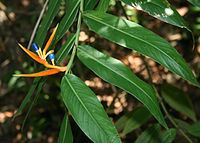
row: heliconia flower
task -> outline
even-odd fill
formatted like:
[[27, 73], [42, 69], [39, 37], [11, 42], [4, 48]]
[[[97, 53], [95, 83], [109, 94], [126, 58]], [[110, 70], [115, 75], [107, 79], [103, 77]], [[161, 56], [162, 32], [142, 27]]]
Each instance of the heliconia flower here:
[[[58, 66], [56, 66], [54, 61], [55, 59], [55, 57], [53, 53], [54, 52], [53, 50], [47, 51], [55, 35], [58, 25], [54, 28], [54, 29], [44, 48], [42, 52], [41, 48], [35, 43], [33, 43], [32, 46], [33, 50], [38, 54], [36, 54], [33, 52], [24, 47], [20, 44], [18, 42], [19, 47], [34, 60], [39, 63], [50, 69], [43, 71], [35, 73], [27, 74], [15, 74], [12, 76], [25, 77], [38, 77], [51, 75], [66, 71], [66, 67]], [[51, 64], [48, 63], [46, 59], [48, 56], [51, 61]]]

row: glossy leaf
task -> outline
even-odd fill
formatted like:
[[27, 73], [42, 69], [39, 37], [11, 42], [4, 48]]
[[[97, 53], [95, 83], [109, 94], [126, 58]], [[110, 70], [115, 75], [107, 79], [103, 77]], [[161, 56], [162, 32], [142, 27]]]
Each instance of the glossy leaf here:
[[[120, 45], [134, 50], [142, 54], [150, 57], [162, 65], [180, 76], [184, 79], [189, 81], [195, 85], [200, 87], [200, 86], [192, 72], [184, 60], [176, 50], [165, 40], [152, 32], [133, 22], [116, 17], [109, 14], [94, 12], [95, 11], [92, 11], [84, 13], [84, 20], [85, 22], [91, 30], [97, 33], [107, 39], [116, 43]], [[113, 36], [113, 35], [117, 35], [118, 36]]]
[[138, 128], [146, 122], [147, 122], [147, 121], [151, 116], [150, 112], [144, 107], [139, 107], [141, 108], [136, 109], [132, 115], [128, 120], [126, 123], [126, 124], [122, 133], [123, 134], [125, 135], [129, 133]]
[[139, 136], [135, 142], [136, 143], [172, 143], [172, 142], [174, 139], [176, 135], [176, 130], [174, 129], [170, 129], [164, 132], [161, 132], [160, 126], [159, 125], [155, 125], [151, 127], [146, 130]]
[[182, 113], [186, 115], [188, 117], [195, 121], [196, 121], [196, 118], [195, 113], [193, 108], [192, 103], [190, 99], [182, 90], [177, 88], [174, 86], [166, 84], [167, 85], [163, 85], [161, 91], [163, 98], [171, 107], [177, 111]]
[[58, 30], [57, 30], [54, 43], [57, 43], [69, 29], [75, 20], [76, 18], [77, 12], [79, 11], [80, 1], [81, 0], [67, 0], [66, 4], [67, 6], [66, 12], [59, 24]]
[[41, 48], [43, 44], [46, 36], [47, 34], [47, 32], [55, 16], [57, 15], [61, 1], [62, 0], [49, 0], [48, 8], [45, 15], [44, 15], [39, 28], [38, 29], [37, 34], [34, 41], [35, 41]]
[[58, 143], [73, 143], [73, 137], [70, 124], [68, 117], [68, 115], [65, 115], [62, 122], [60, 130], [58, 139]]
[[79, 45], [77, 54], [79, 59], [90, 69], [96, 74], [103, 79], [108, 82], [119, 87], [119, 88], [123, 89], [132, 95], [145, 105], [154, 116], [159, 122], [159, 123], [165, 127], [166, 127], [166, 123], [165, 122], [162, 114], [159, 107], [158, 103], [156, 99], [155, 93], [151, 86], [146, 83], [138, 78], [137, 76], [133, 74], [131, 70], [125, 66], [122, 62], [118, 60], [108, 56], [100, 52], [89, 46], [83, 45], [85, 46], [80, 46]]
[[97, 11], [102, 12], [106, 12], [108, 8], [110, 1], [111, 0], [100, 0], [100, 1], [96, 9]]
[[153, 16], [163, 21], [176, 26], [183, 28], [189, 29], [186, 25], [185, 21], [184, 20], [181, 15], [177, 12], [175, 8], [173, 8], [167, 0], [121, 0], [125, 3], [136, 8], [136, 9], [144, 11]]
[[195, 6], [196, 6], [200, 7], [200, 1], [198, 0], [186, 0], [188, 1]]
[[104, 110], [98, 99], [92, 91], [87, 87], [83, 81], [81, 81], [78, 77], [69, 74], [69, 75], [64, 76], [61, 83], [61, 93], [63, 101], [70, 112], [75, 121], [86, 135], [94, 142], [97, 143], [103, 143], [107, 142], [112, 143], [119, 143], [121, 142], [117, 134], [117, 132], [115, 128]]

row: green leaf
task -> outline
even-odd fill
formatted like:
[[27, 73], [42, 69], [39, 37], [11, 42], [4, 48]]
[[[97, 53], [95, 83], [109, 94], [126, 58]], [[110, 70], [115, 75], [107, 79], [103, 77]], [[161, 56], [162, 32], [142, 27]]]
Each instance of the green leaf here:
[[86, 45], [82, 46], [79, 46], [78, 49], [77, 54], [79, 59], [90, 69], [96, 74], [103, 79], [108, 82], [113, 84], [126, 91], [132, 95], [145, 105], [154, 116], [159, 122], [159, 123], [165, 127], [166, 127], [166, 123], [165, 122], [162, 114], [159, 107], [158, 103], [156, 99], [155, 93], [151, 86], [146, 83], [138, 78], [137, 76], [133, 74], [131, 70], [128, 68], [120, 61], [111, 57], [107, 56], [91, 47]]
[[64, 102], [68, 109], [71, 113], [75, 121], [86, 135], [94, 142], [97, 143], [107, 143], [105, 142], [114, 143], [121, 143], [120, 138], [119, 138], [116, 130], [112, 123], [108, 117], [102, 106], [93, 92], [87, 87], [83, 81], [82, 81], [77, 77], [73, 75], [67, 74], [69, 75], [64, 76], [61, 83], [61, 94]]
[[73, 137], [70, 124], [68, 117], [69, 116], [65, 114], [65, 115], [62, 122], [59, 134], [58, 143], [73, 143]]
[[95, 7], [99, 0], [84, 0], [84, 10], [91, 10]]
[[136, 9], [141, 10], [146, 12], [152, 16], [170, 24], [183, 28], [189, 29], [186, 25], [186, 23], [182, 17], [176, 10], [176, 9], [169, 5], [171, 4], [166, 0], [121, 0], [125, 3], [136, 8]]
[[137, 139], [135, 142], [136, 143], [161, 143], [160, 135], [159, 134], [160, 130], [160, 126], [157, 124], [153, 126], [144, 131]]
[[[200, 87], [200, 86], [192, 72], [184, 60], [176, 50], [165, 40], [152, 32], [133, 22], [116, 17], [109, 14], [94, 12], [95, 11], [92, 11], [84, 13], [84, 20], [91, 30], [97, 33], [107, 39], [116, 43], [120, 45], [134, 50], [140, 53], [150, 57], [173, 72], [180, 76], [184, 79], [189, 81], [195, 85], [199, 87]], [[115, 36], [112, 35], [117, 35]]]
[[172, 143], [176, 136], [176, 129], [172, 129], [174, 128], [170, 129], [161, 134], [161, 143]]
[[108, 8], [110, 1], [111, 0], [100, 0], [100, 1], [96, 9], [97, 10], [100, 12], [106, 12]]
[[175, 138], [176, 134], [176, 130], [174, 129], [170, 129], [164, 132], [161, 132], [160, 126], [159, 125], [155, 125], [151, 127], [146, 130], [139, 136], [135, 142], [136, 143], [171, 143]]
[[198, 0], [186, 0], [188, 1], [195, 6], [196, 6], [200, 7], [200, 1]]
[[22, 113], [24, 109], [31, 100], [31, 98], [34, 92], [35, 91], [38, 84], [41, 78], [39, 77], [40, 78], [35, 78], [32, 85], [31, 86], [28, 92], [20, 105], [20, 106], [15, 114], [13, 118], [14, 119]]
[[141, 107], [135, 110], [134, 111], [132, 115], [127, 121], [123, 131], [122, 134], [125, 135], [129, 133], [138, 128], [146, 122], [147, 122], [147, 121], [151, 116], [151, 115], [148, 110], [144, 107]]
[[56, 53], [56, 62], [60, 64], [62, 61], [63, 63], [63, 60], [67, 57], [69, 53], [72, 49], [73, 48], [76, 35], [75, 34], [71, 34], [67, 39], [67, 40], [63, 45], [60, 50]]
[[67, 6], [67, 10], [59, 25], [55, 36], [55, 40], [54, 43], [57, 43], [69, 29], [73, 23], [75, 21], [78, 10], [79, 10], [80, 0], [67, 0], [66, 4]]
[[196, 123], [191, 125], [184, 121], [177, 119], [175, 119], [176, 122], [180, 128], [181, 128], [186, 132], [196, 137], [199, 137], [200, 139], [200, 122]]
[[120, 117], [115, 124], [116, 127], [118, 131], [122, 131], [123, 130], [122, 134], [125, 135], [131, 132], [137, 128], [138, 128], [144, 124], [151, 116], [151, 115], [148, 110], [144, 107], [141, 107], [137, 108], [137, 109], [130, 112]]
[[30, 104], [28, 108], [28, 110], [22, 124], [22, 131], [28, 118], [30, 113], [31, 113], [32, 110], [34, 106], [37, 102], [39, 97], [40, 97], [40, 93], [42, 90], [42, 88], [45, 83], [47, 79], [48, 78], [42, 77], [41, 81], [39, 81], [38, 86], [36, 90], [35, 97], [34, 95], [33, 99], [29, 99]]
[[59, 5], [60, 7], [61, 0], [49, 0], [48, 8], [46, 14], [47, 15], [44, 15], [41, 23], [39, 28], [38, 29], [37, 34], [34, 41], [35, 41], [41, 48], [43, 44], [47, 34], [47, 32], [54, 18], [57, 14], [59, 10]]
[[181, 89], [177, 88], [174, 86], [167, 84], [166, 84], [162, 86], [161, 92], [164, 99], [171, 107], [177, 111], [182, 113], [186, 115], [186, 116], [190, 118], [194, 121], [196, 121], [196, 118], [195, 113], [193, 108], [192, 103], [188, 95], [185, 94]]

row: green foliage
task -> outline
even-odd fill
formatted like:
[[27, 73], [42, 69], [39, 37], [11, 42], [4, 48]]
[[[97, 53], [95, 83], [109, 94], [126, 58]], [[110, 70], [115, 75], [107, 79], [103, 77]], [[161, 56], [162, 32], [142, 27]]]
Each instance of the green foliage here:
[[[172, 124], [178, 130], [182, 130], [194, 136], [199, 137], [199, 124], [196, 123], [192, 125], [184, 124], [184, 128], [179, 127], [179, 123], [175, 124], [166, 109], [163, 102], [167, 103], [174, 109], [179, 112], [184, 114], [195, 122], [197, 120], [190, 100], [184, 95], [185, 93], [181, 90], [169, 85], [163, 85], [161, 89], [162, 97], [160, 97], [157, 89], [151, 81], [147, 82], [141, 79], [119, 60], [100, 51], [84, 43], [80, 44], [79, 39], [81, 28], [86, 28], [86, 25], [92, 31], [98, 35], [125, 48], [131, 49], [134, 52], [147, 56], [167, 69], [178, 75], [183, 79], [200, 88], [200, 86], [196, 78], [191, 69], [179, 53], [166, 40], [142, 26], [127, 19], [122, 18], [113, 14], [107, 14], [110, 0], [77, 0], [64, 0], [67, 7], [61, 20], [53, 42], [51, 46], [53, 47], [62, 40], [61, 45], [56, 55], [56, 63], [59, 64], [65, 63], [66, 59], [69, 61], [65, 75], [63, 75], [61, 83], [58, 83], [61, 90], [60, 102], [64, 103], [64, 108], [69, 111], [69, 115], [65, 115], [61, 124], [58, 143], [73, 142], [73, 137], [69, 117], [72, 116], [74, 121], [89, 139], [96, 143], [118, 143], [122, 142], [116, 130], [123, 136], [133, 132], [148, 122], [152, 115], [160, 125], [156, 124], [146, 130], [142, 131], [141, 135], [136, 139], [135, 143], [172, 143], [176, 136], [176, 129], [172, 128], [169, 130], [167, 126]], [[77, 64], [74, 59], [80, 59], [78, 60], [102, 79], [128, 93], [141, 102], [144, 106], [138, 108], [121, 116], [115, 123], [116, 129], [114, 125], [95, 94], [81, 79], [81, 75], [78, 74], [77, 70], [72, 66]], [[144, 0], [121, 0], [120, 3], [131, 5], [145, 12], [158, 19], [181, 28], [185, 28], [189, 30], [185, 21], [178, 13], [175, 8], [169, 4], [167, 0]], [[42, 46], [45, 40], [47, 32], [58, 12], [61, 5], [61, 0], [50, 0], [45, 14], [36, 35], [35, 42]], [[24, 99], [15, 116], [20, 115], [31, 101], [29, 112], [34, 104], [32, 96], [34, 92], [38, 95], [41, 91], [48, 77], [42, 78], [35, 78], [33, 83]], [[171, 121], [165, 122], [165, 115]], [[188, 0], [192, 3], [198, 5], [196, 1]], [[189, 141], [184, 132], [180, 132]], [[163, 100], [158, 100], [157, 97], [165, 99]], [[160, 102], [163, 110], [160, 109]], [[161, 111], [166, 111], [164, 115]], [[153, 120], [150, 122], [157, 122]], [[64, 38], [66, 35], [67, 39]]]
[[117, 132], [112, 123], [105, 112], [102, 105], [100, 103], [94, 93], [86, 86], [84, 82], [74, 75], [69, 74], [65, 76], [64, 76], [61, 83], [61, 93], [63, 100], [64, 103], [71, 113], [74, 119], [79, 126], [84, 132], [93, 142], [100, 143], [108, 142], [113, 143], [119, 143], [121, 142], [117, 134]]
[[99, 76], [103, 79], [112, 84], [118, 86], [118, 87], [123, 89], [134, 96], [146, 106], [158, 121], [165, 127], [167, 127], [162, 114], [160, 110], [157, 102], [155, 93], [152, 87], [138, 78], [123, 64], [118, 60], [105, 55], [96, 50], [91, 47], [87, 46], [80, 46], [78, 49], [78, 56], [81, 61], [89, 68], [93, 71]]
[[62, 122], [59, 134], [58, 143], [67, 143], [65, 142], [69, 143], [73, 143], [73, 137], [70, 124], [69, 119], [67, 115], [65, 115]]
[[135, 142], [136, 143], [172, 143], [172, 142], [174, 139], [176, 135], [176, 130], [174, 129], [170, 129], [164, 132], [161, 132], [160, 126], [156, 124], [156, 125], [153, 126], [144, 131], [137, 139]]
[[186, 96], [185, 93], [181, 90], [173, 86], [169, 85], [163, 85], [162, 89], [161, 90], [163, 98], [171, 107], [180, 112], [184, 114], [193, 120], [196, 121], [195, 113], [190, 99], [187, 94]]

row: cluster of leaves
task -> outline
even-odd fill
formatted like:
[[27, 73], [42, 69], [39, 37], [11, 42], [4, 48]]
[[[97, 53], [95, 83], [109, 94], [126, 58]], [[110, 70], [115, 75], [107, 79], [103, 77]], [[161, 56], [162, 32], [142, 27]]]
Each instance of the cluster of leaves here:
[[[60, 22], [57, 33], [51, 46], [53, 47], [63, 36], [67, 32], [74, 22], [78, 21], [76, 33], [71, 33], [56, 55], [56, 62], [60, 65], [72, 50], [71, 58], [72, 62], [75, 53], [80, 61], [102, 79], [122, 89], [140, 101], [144, 106], [137, 109], [121, 117], [114, 126], [95, 94], [86, 84], [75, 75], [68, 72], [62, 77], [61, 87], [61, 92], [62, 100], [70, 114], [81, 129], [93, 142], [101, 143], [120, 143], [121, 140], [118, 134], [117, 130], [125, 135], [131, 132], [142, 125], [152, 116], [159, 122], [143, 132], [136, 140], [137, 143], [152, 142], [158, 142], [169, 143], [173, 141], [176, 135], [176, 125], [175, 128], [168, 129], [167, 124], [161, 111], [156, 96], [157, 92], [153, 86], [140, 79], [125, 65], [120, 61], [103, 53], [88, 45], [79, 45], [76, 43], [80, 33], [81, 18], [88, 28], [104, 38], [125, 48], [131, 49], [141, 54], [149, 57], [183, 79], [200, 88], [200, 85], [193, 73], [185, 61], [177, 51], [165, 40], [156, 34], [136, 23], [129, 20], [106, 13], [110, 0], [66, 0], [67, 9], [65, 14]], [[187, 26], [185, 21], [171, 5], [165, 0], [120, 0], [125, 4], [129, 5], [148, 13], [154, 17], [173, 25], [190, 30]], [[163, 85], [162, 92], [165, 101], [173, 108], [179, 112], [183, 113], [194, 121], [197, 121], [191, 104], [182, 91], [169, 85]], [[61, 0], [50, 0], [48, 4], [48, 8], [45, 15], [42, 20], [34, 41], [42, 48], [47, 32], [53, 20], [58, 13]], [[35, 79], [29, 91], [18, 110], [15, 116], [19, 115], [24, 109], [29, 102], [31, 102], [31, 107], [34, 103], [30, 101], [34, 90], [38, 96], [48, 77], [40, 77]], [[58, 143], [73, 142], [73, 137], [67, 112], [62, 123]], [[199, 137], [198, 130], [199, 124], [190, 125], [177, 119], [174, 119], [178, 125], [180, 124], [184, 131], [194, 136]], [[187, 0], [196, 6], [200, 6], [198, 2], [194, 0]], [[167, 130], [161, 132], [160, 124]], [[71, 64], [66, 66], [71, 69]], [[180, 101], [180, 95], [182, 96]]]

